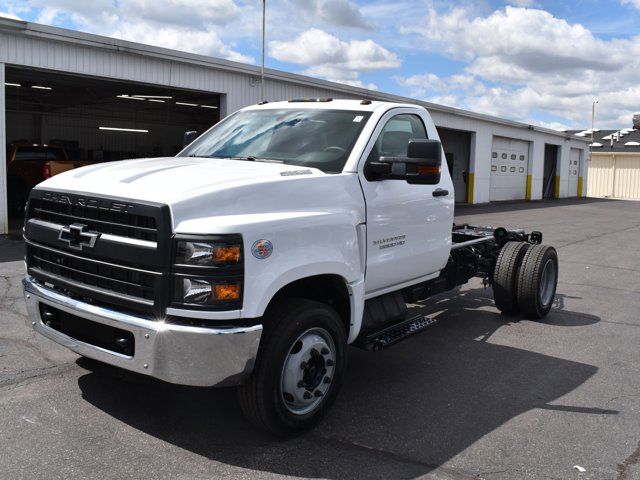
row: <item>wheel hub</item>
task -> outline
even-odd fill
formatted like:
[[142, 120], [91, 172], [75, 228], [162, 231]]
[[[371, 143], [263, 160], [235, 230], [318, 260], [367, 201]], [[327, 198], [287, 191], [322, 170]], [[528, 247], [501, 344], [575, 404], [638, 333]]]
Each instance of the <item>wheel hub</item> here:
[[335, 369], [335, 345], [330, 335], [326, 330], [319, 328], [314, 328], [305, 332], [292, 344], [283, 366], [281, 377], [281, 391], [285, 406], [290, 412], [300, 415], [306, 414], [318, 407], [329, 390]]
[[552, 300], [555, 292], [556, 278], [557, 274], [554, 262], [550, 259], [548, 259], [544, 266], [539, 287], [539, 294], [542, 305], [547, 306]]

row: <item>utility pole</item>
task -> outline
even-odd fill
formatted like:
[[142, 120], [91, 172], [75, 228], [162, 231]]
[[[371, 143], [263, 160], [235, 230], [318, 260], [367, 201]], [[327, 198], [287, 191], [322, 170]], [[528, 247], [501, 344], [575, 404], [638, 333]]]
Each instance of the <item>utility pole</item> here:
[[265, 53], [266, 24], [266, 0], [263, 0], [262, 3], [263, 8], [262, 11], [262, 47], [261, 70], [261, 102], [265, 101], [264, 80]]

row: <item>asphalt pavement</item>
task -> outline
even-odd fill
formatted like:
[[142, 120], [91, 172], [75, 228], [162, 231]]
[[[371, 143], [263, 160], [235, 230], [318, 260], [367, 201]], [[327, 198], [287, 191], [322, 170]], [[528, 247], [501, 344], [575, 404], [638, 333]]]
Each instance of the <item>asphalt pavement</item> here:
[[372, 353], [350, 348], [347, 377], [336, 404], [318, 428], [294, 440], [281, 441], [253, 429], [240, 412], [233, 389], [190, 388], [172, 385], [86, 360], [33, 333], [26, 323], [20, 281], [24, 272], [21, 241], [0, 239], [0, 479], [207, 479], [230, 478], [424, 479], [457, 480], [480, 479], [640, 479], [640, 224], [640, 202], [583, 199], [479, 206], [458, 208], [456, 222], [541, 230], [546, 244], [557, 246], [560, 262], [560, 281], [555, 305], [546, 320], [538, 322], [500, 315], [493, 305], [491, 290], [477, 280], [455, 292], [432, 299], [417, 307], [440, 320], [423, 333], [382, 352]]

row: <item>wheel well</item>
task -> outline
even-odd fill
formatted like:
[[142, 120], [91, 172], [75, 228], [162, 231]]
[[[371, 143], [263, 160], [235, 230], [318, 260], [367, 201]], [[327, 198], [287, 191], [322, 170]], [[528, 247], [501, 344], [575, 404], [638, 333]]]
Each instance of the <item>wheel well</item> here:
[[282, 300], [286, 298], [300, 298], [317, 301], [328, 305], [335, 309], [342, 320], [347, 334], [350, 332], [350, 325], [351, 309], [348, 289], [343, 278], [337, 275], [328, 275], [320, 275], [304, 278], [293, 282], [281, 288], [272, 299], [269, 304], [268, 309]]

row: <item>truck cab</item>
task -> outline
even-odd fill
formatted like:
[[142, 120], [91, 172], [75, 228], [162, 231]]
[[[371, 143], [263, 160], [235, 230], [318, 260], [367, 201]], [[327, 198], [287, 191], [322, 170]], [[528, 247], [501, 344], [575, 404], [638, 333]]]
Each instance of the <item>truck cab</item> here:
[[[426, 109], [416, 105], [353, 100], [312, 99], [254, 105], [235, 113], [208, 130], [175, 157], [98, 164], [64, 173], [39, 184], [30, 194], [25, 225], [27, 275], [23, 283], [31, 324], [37, 331], [87, 357], [174, 383], [209, 386], [239, 385], [239, 401], [248, 417], [258, 425], [283, 436], [313, 427], [335, 399], [343, 377], [348, 344], [377, 351], [429, 326], [429, 319], [408, 316], [406, 304], [451, 289], [476, 275], [498, 284], [496, 303], [505, 311], [545, 316], [551, 306], [557, 280], [557, 257], [551, 246], [540, 251], [541, 234], [453, 225], [454, 190], [435, 126]], [[529, 270], [550, 267], [528, 288], [517, 289], [522, 264]]]

